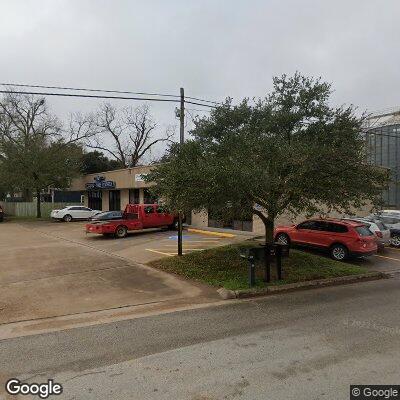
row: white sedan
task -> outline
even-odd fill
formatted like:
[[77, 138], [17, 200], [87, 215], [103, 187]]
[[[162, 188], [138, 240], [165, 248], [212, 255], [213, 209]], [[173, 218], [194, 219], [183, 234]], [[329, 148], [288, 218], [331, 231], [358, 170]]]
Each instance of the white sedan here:
[[66, 222], [70, 222], [73, 220], [87, 220], [92, 217], [101, 212], [101, 211], [97, 210], [93, 210], [87, 207], [81, 206], [69, 206], [59, 210], [52, 210], [50, 215], [52, 219], [58, 220], [62, 220]]

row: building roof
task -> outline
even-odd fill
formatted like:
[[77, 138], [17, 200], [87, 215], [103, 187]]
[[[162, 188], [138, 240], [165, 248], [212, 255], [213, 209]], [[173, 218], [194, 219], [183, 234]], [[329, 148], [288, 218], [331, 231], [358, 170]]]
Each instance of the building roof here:
[[368, 117], [366, 118], [365, 127], [368, 130], [385, 126], [396, 125], [400, 125], [400, 107], [393, 107], [395, 108], [386, 109], [378, 111], [373, 113]]

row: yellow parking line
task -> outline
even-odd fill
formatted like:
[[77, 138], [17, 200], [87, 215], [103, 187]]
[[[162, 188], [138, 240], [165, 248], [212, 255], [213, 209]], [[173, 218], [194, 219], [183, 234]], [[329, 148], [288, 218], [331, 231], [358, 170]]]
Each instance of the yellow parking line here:
[[400, 249], [398, 248], [390, 247], [386, 248], [390, 250], [400, 251]]
[[145, 249], [148, 251], [164, 255], [168, 256], [172, 256], [178, 254], [176, 253], [167, 253], [159, 251], [152, 249]]
[[398, 259], [390, 257], [378, 255], [375, 255], [373, 256], [378, 257], [392, 260], [400, 262], [400, 259]]
[[221, 232], [217, 232], [204, 230], [191, 228], [188, 228], [187, 230], [188, 232], [199, 233], [206, 235], [217, 236], [229, 238], [235, 237], [237, 235]]

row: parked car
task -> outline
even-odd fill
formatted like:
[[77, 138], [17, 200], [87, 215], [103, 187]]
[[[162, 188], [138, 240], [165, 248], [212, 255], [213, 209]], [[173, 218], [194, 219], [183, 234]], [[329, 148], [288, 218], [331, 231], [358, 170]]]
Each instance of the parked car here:
[[102, 212], [98, 210], [93, 210], [87, 207], [81, 206], [68, 206], [64, 208], [59, 210], [53, 210], [50, 215], [52, 219], [65, 221], [66, 222], [70, 222], [74, 220], [87, 220], [92, 217]]
[[373, 232], [376, 237], [378, 248], [378, 250], [383, 250], [385, 247], [390, 245], [391, 236], [390, 229], [382, 222], [378, 220], [374, 219], [358, 217], [352, 218], [345, 218], [342, 220], [350, 220], [360, 222], [364, 224], [371, 232]]
[[393, 214], [400, 215], [400, 210], [395, 210], [385, 209], [387, 210], [382, 210], [381, 213], [386, 214]]
[[371, 217], [382, 222], [390, 229], [391, 237], [391, 244], [395, 247], [400, 247], [400, 214], [392, 213], [382, 212], [380, 213], [372, 214]]
[[346, 221], [338, 219], [311, 219], [296, 225], [277, 227], [274, 234], [275, 241], [282, 244], [293, 244], [324, 249], [329, 251], [331, 257], [336, 260], [341, 261], [346, 259], [350, 256], [371, 256], [377, 252], [377, 243], [374, 235], [363, 223], [355, 221]]
[[4, 212], [2, 207], [0, 205], [0, 222], [3, 222], [4, 218]]
[[122, 218], [118, 220], [102, 221], [96, 221], [86, 224], [86, 233], [90, 233], [101, 234], [105, 236], [110, 236], [112, 235], [118, 238], [123, 238], [128, 235], [128, 231], [138, 230], [150, 228], [167, 227], [171, 229], [175, 229], [177, 221], [177, 216], [169, 213], [163, 206], [156, 204], [128, 204], [125, 208]]
[[123, 212], [121, 211], [107, 211], [103, 212], [99, 212], [101, 213], [95, 215], [88, 220], [92, 221], [101, 221], [114, 220], [118, 220], [123, 218]]

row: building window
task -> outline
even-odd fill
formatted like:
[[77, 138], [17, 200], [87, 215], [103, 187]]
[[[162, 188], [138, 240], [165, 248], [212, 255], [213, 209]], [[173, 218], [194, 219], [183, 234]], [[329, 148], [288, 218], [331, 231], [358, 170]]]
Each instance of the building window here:
[[140, 202], [140, 190], [138, 189], [130, 189], [129, 192], [129, 203], [132, 204], [139, 204]]
[[109, 192], [109, 211], [119, 211], [121, 210], [120, 191], [121, 190], [112, 190], [110, 191]]
[[153, 204], [158, 202], [158, 197], [151, 194], [150, 190], [146, 188], [144, 188], [144, 204]]
[[208, 212], [208, 226], [210, 227], [230, 229], [236, 230], [247, 231], [253, 232], [252, 214], [247, 215], [243, 216], [239, 216], [223, 217], [216, 211], [209, 209]]

